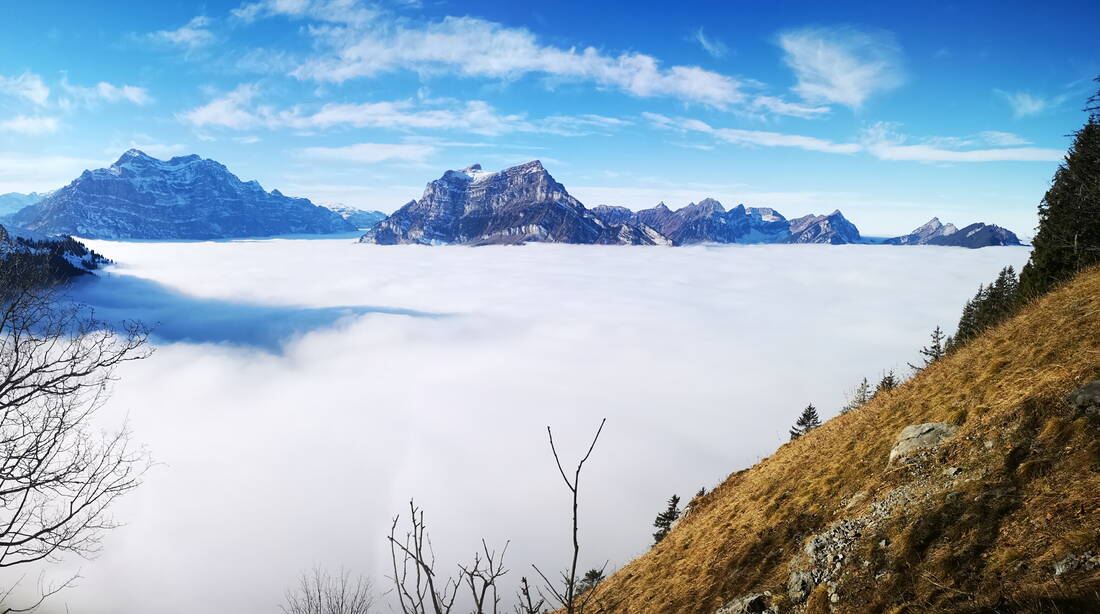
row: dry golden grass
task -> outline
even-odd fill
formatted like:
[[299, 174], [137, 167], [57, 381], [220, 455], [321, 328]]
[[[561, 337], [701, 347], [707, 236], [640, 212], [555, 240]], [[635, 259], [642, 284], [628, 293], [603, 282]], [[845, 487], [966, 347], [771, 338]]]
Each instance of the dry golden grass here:
[[[751, 592], [772, 591], [785, 613], [788, 563], [808, 538], [837, 520], [865, 514], [870, 503], [901, 485], [940, 480], [945, 467], [962, 467], [963, 473], [947, 489], [901, 511], [857, 540], [833, 612], [1043, 612], [1100, 611], [1100, 571], [1054, 578], [1052, 563], [1068, 553], [1100, 552], [1100, 447], [1097, 418], [1074, 416], [1065, 399], [1070, 391], [1100, 376], [1100, 269], [1092, 269], [900, 387], [790, 443], [750, 469], [733, 474], [698, 504], [657, 547], [624, 567], [601, 585], [599, 594], [605, 610], [618, 613], [712, 613], [730, 599]], [[903, 426], [927, 422], [951, 422], [961, 427], [955, 436], [929, 454], [924, 464], [887, 467], [887, 456]], [[829, 611], [819, 590], [812, 595], [806, 611]], [[857, 505], [845, 506], [857, 492], [866, 494]], [[887, 548], [877, 547], [881, 539], [890, 540]]]

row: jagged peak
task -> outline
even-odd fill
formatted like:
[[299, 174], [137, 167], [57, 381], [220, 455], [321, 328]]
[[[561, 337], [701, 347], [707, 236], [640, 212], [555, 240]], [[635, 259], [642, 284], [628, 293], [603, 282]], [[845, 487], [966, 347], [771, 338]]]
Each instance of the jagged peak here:
[[131, 161], [158, 161], [144, 152], [136, 148], [130, 148], [122, 154], [114, 164], [115, 167]]

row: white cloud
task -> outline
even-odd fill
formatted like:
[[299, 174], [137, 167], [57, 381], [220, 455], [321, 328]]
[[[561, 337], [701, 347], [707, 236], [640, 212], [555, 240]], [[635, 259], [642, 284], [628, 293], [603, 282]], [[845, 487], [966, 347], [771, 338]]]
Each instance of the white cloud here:
[[[962, 150], [945, 147], [959, 147], [969, 145], [974, 141], [966, 139], [951, 140], [942, 138], [929, 142], [906, 144], [910, 137], [898, 132], [895, 125], [885, 122], [878, 122], [865, 129], [862, 136], [862, 142], [867, 151], [876, 157], [885, 160], [897, 160], [927, 162], [986, 162], [1009, 161], [1060, 161], [1064, 155], [1062, 150], [1030, 147], [1012, 147]], [[1008, 137], [1016, 137], [1016, 143], [1023, 140], [1008, 133], [992, 133], [994, 139], [998, 139], [1002, 142], [1014, 140]]]
[[178, 117], [196, 127], [213, 126], [221, 126], [236, 129], [246, 129], [256, 126], [259, 122], [258, 118], [246, 108], [258, 92], [258, 88], [253, 84], [241, 84], [232, 91], [214, 99], [210, 103], [180, 114]]
[[[568, 558], [568, 500], [547, 448], [545, 425], [551, 424], [564, 456], [574, 459], [601, 416], [610, 420], [585, 472], [590, 489], [582, 492], [583, 567], [620, 566], [649, 547], [652, 517], [671, 493], [692, 493], [775, 451], [798, 412], [811, 399], [827, 418], [841, 405], [845, 389], [892, 366], [905, 367], [935, 325], [954, 322], [961, 304], [1004, 265], [1024, 263], [1027, 248], [968, 249], [871, 246], [743, 246], [666, 249], [538, 245], [515, 248], [410, 248], [365, 246], [342, 240], [181, 243], [92, 243], [92, 247], [124, 264], [82, 290], [103, 301], [97, 315], [136, 315], [196, 334], [195, 342], [164, 342], [150, 359], [125, 365], [101, 419], [112, 427], [128, 414], [133, 438], [147, 445], [160, 465], [113, 512], [123, 526], [108, 534], [101, 556], [50, 567], [58, 577], [80, 567], [82, 581], [61, 597], [90, 611], [118, 614], [169, 614], [193, 600], [196, 585], [218, 598], [218, 611], [247, 613], [273, 609], [300, 572], [315, 564], [367, 574], [384, 590], [389, 522], [413, 497], [424, 506], [440, 568], [451, 570], [486, 538], [491, 547], [510, 539], [509, 568], [560, 568]], [[450, 314], [432, 319], [376, 313], [310, 325], [288, 305], [322, 308], [381, 305]], [[206, 323], [223, 315], [222, 332], [285, 331], [289, 339], [276, 355], [212, 337]], [[502, 591], [510, 596], [520, 573], [506, 575]], [[796, 356], [800, 377], [790, 378], [791, 357]], [[643, 378], [646, 385], [608, 385]]]
[[46, 106], [48, 99], [51, 90], [45, 85], [40, 76], [29, 72], [25, 72], [17, 77], [5, 77], [0, 74], [0, 93], [21, 97], [26, 99], [40, 106]]
[[328, 103], [312, 111], [300, 105], [280, 110], [271, 106], [252, 104], [259, 90], [254, 84], [243, 84], [232, 91], [216, 98], [207, 104], [180, 114], [180, 119], [196, 127], [217, 126], [239, 130], [263, 127], [271, 129], [322, 130], [337, 127], [372, 128], [388, 128], [402, 130], [449, 130], [484, 135], [498, 135], [516, 132], [545, 133], [571, 136], [611, 130], [630, 125], [631, 121], [592, 114], [576, 116], [552, 116], [540, 119], [528, 119], [524, 114], [501, 114], [485, 101], [428, 101], [416, 102], [409, 100], [360, 103]]
[[805, 118], [814, 118], [823, 116], [829, 113], [830, 109], [828, 106], [811, 106], [788, 102], [776, 97], [768, 96], [755, 96], [752, 101], [752, 107], [756, 109], [762, 109], [777, 114]]
[[281, 16], [292, 18], [310, 18], [322, 21], [347, 25], [359, 25], [367, 23], [377, 16], [377, 11], [362, 6], [353, 0], [261, 0], [245, 3], [230, 12], [233, 16], [247, 23], [266, 17]]
[[91, 105], [101, 101], [106, 102], [120, 102], [124, 101], [139, 105], [146, 105], [153, 101], [146, 88], [124, 84], [117, 86], [107, 82], [100, 82], [93, 86], [84, 87], [70, 84], [66, 79], [62, 79], [61, 88], [74, 100], [63, 101], [63, 106], [71, 106], [74, 101], [87, 105]]
[[1051, 101], [1043, 97], [1034, 95], [1026, 92], [1009, 92], [1001, 90], [995, 90], [996, 93], [1006, 100], [1011, 107], [1016, 118], [1021, 118], [1039, 114], [1051, 106]]
[[978, 136], [991, 145], [1007, 147], [1031, 144], [1029, 141], [1013, 133], [997, 131], [982, 131]]
[[607, 55], [595, 48], [563, 48], [540, 43], [531, 31], [470, 17], [446, 17], [441, 21], [413, 27], [402, 24], [376, 24], [351, 32], [343, 28], [316, 28], [310, 31], [323, 43], [332, 46], [332, 51], [306, 62], [291, 73], [300, 78], [337, 83], [401, 69], [451, 72], [462, 76], [511, 79], [530, 74], [540, 74], [559, 80], [573, 80], [593, 83], [598, 86], [618, 89], [640, 97], [665, 96], [726, 109], [745, 100], [740, 82], [728, 76], [691, 66], [661, 67], [658, 59], [639, 53], [623, 53], [617, 56]]
[[58, 119], [53, 117], [31, 116], [20, 115], [6, 120], [0, 120], [0, 132], [9, 132], [29, 136], [40, 136], [56, 132], [59, 128], [59, 123]]
[[724, 58], [728, 52], [727, 46], [720, 40], [706, 36], [702, 26], [693, 33], [692, 39], [696, 42], [711, 56], [717, 58]]
[[798, 82], [793, 90], [806, 100], [817, 103], [838, 103], [855, 109], [861, 107], [870, 96], [899, 87], [904, 81], [899, 49], [892, 36], [883, 32], [867, 32], [848, 27], [807, 28], [782, 32], [777, 40], [785, 52], [785, 61], [795, 72]]
[[814, 137], [773, 132], [725, 128], [715, 128], [702, 121], [686, 118], [673, 118], [658, 114], [646, 112], [642, 114], [654, 127], [684, 132], [696, 132], [710, 135], [716, 138], [730, 143], [771, 147], [793, 147], [806, 150], [830, 153], [852, 154], [861, 150], [860, 145], [855, 143], [838, 143]]
[[406, 144], [361, 143], [342, 147], [308, 147], [300, 150], [301, 155], [310, 158], [321, 160], [330, 160], [369, 163], [374, 163], [391, 160], [422, 161], [436, 152], [435, 148], [428, 145]]
[[196, 16], [183, 26], [174, 30], [163, 30], [150, 33], [146, 36], [151, 40], [167, 44], [175, 45], [190, 51], [206, 46], [214, 42], [215, 38], [213, 34], [208, 28], [213, 22], [206, 16]]

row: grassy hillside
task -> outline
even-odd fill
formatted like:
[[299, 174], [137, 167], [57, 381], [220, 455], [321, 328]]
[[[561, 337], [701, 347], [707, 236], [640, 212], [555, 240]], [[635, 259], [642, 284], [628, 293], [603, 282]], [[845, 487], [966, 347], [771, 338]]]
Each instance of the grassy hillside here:
[[[786, 445], [752, 468], [729, 476], [722, 485], [702, 498], [659, 545], [612, 576], [597, 589], [602, 611], [621, 613], [713, 613], [737, 598], [770, 591], [744, 611], [813, 612], [1100, 612], [1100, 412], [1075, 409], [1067, 399], [1073, 391], [1100, 377], [1100, 268], [1083, 274], [896, 389]], [[943, 443], [888, 465], [889, 454], [904, 426], [932, 422], [951, 423], [961, 428]]]

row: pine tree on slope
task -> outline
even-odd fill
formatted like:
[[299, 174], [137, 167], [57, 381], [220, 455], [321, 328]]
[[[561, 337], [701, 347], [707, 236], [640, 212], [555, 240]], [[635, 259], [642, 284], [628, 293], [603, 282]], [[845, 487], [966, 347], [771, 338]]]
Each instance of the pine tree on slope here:
[[675, 494], [668, 500], [668, 506], [665, 511], [658, 514], [654, 521], [653, 526], [658, 529], [653, 535], [655, 545], [664, 539], [669, 532], [673, 523], [680, 517], [681, 511], [679, 507], [680, 498]]
[[794, 425], [789, 432], [792, 441], [821, 425], [821, 422], [815, 407], [810, 403], [802, 412]]
[[899, 382], [893, 370], [884, 373], [882, 378], [877, 385], [874, 394], [875, 397], [880, 393], [896, 388], [899, 384]]

